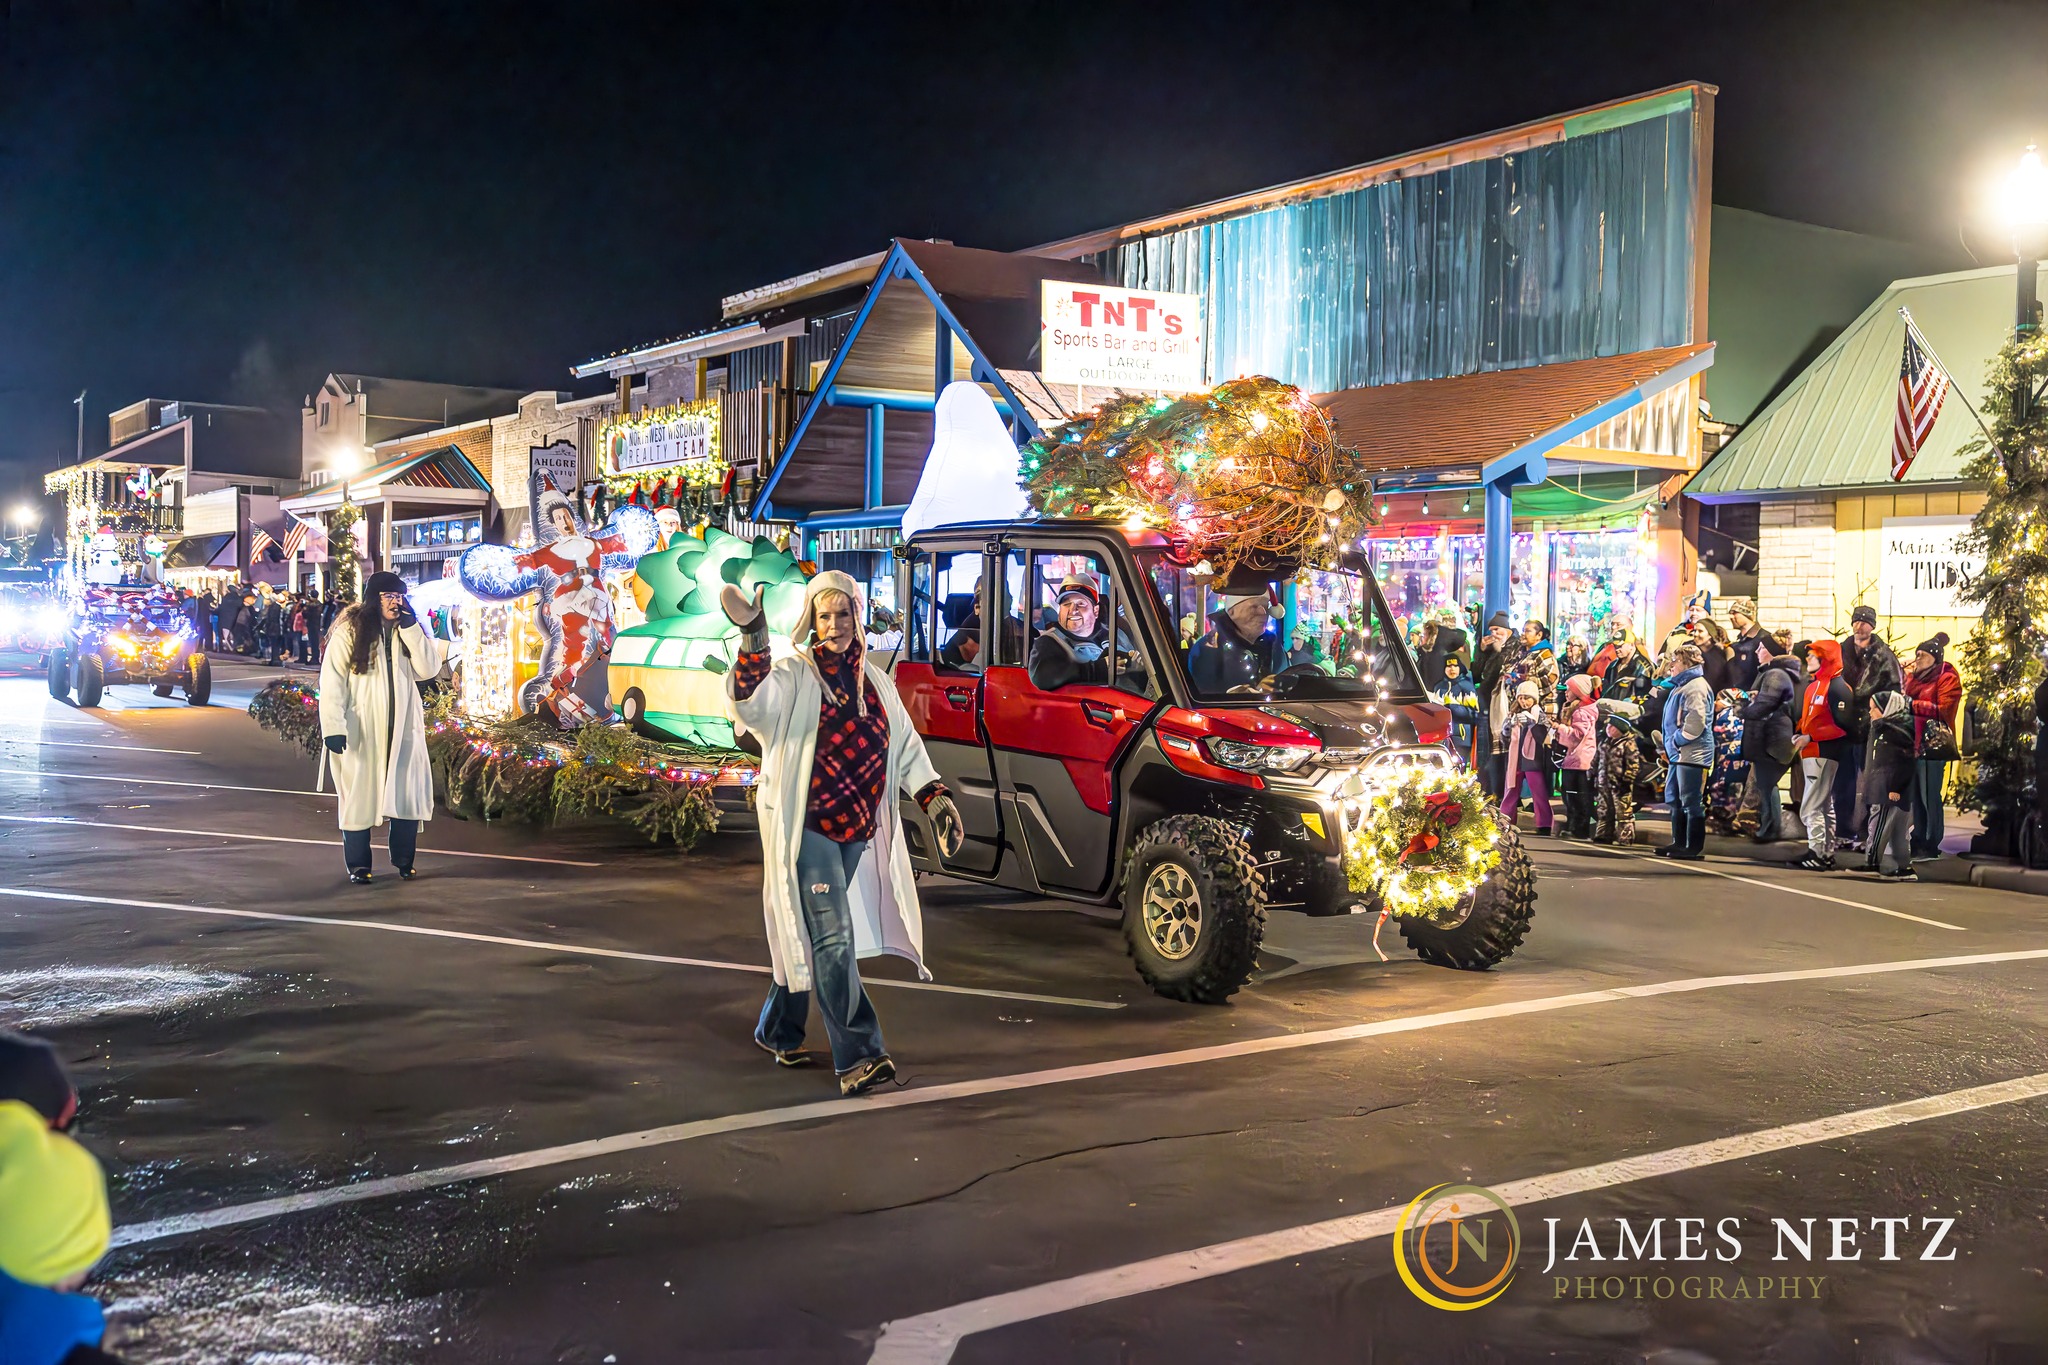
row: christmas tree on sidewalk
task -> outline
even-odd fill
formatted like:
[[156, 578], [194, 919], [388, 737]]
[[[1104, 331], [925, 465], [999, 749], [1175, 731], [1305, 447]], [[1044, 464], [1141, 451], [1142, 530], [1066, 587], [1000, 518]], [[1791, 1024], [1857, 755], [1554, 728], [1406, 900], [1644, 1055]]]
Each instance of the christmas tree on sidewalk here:
[[2040, 392], [2048, 378], [2048, 337], [2033, 331], [2006, 344], [1990, 367], [1983, 410], [1991, 435], [1965, 446], [1963, 476], [1987, 487], [1986, 503], [1976, 514], [1962, 547], [1985, 558], [1984, 571], [1958, 592], [1962, 600], [1983, 610], [1962, 649], [1960, 668], [1974, 726], [1975, 787], [1964, 790], [1961, 805], [1983, 811], [1985, 830], [1972, 851], [2008, 857], [2017, 853], [2018, 832], [2030, 805], [2025, 790], [2035, 777], [2035, 691], [2044, 678], [2043, 651], [2048, 642], [2048, 472], [2048, 400]]

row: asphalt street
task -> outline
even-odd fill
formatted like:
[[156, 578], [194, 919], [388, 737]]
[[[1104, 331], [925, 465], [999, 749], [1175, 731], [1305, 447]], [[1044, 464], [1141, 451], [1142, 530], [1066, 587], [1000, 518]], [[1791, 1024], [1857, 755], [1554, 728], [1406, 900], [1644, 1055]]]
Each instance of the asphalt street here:
[[[827, 1069], [778, 1070], [749, 1040], [766, 982], [756, 837], [735, 828], [685, 857], [604, 826], [535, 831], [436, 819], [426, 829], [416, 883], [345, 884], [331, 798], [313, 792], [313, 769], [241, 710], [270, 669], [224, 663], [209, 708], [120, 686], [96, 712], [57, 703], [19, 656], [0, 679], [0, 1020], [56, 1040], [82, 1088], [81, 1135], [109, 1171], [118, 1244], [89, 1287], [110, 1307], [120, 1352], [136, 1362], [929, 1362], [2047, 1360], [2048, 900], [1968, 886], [1901, 886], [1722, 859], [1691, 867], [1576, 844], [1539, 846], [1539, 911], [1524, 949], [1484, 975], [1426, 966], [1364, 920], [1273, 917], [1259, 978], [1225, 1008], [1156, 999], [1130, 970], [1113, 917], [953, 884], [923, 885], [933, 988], [892, 960], [868, 968], [903, 1086], [843, 1102]], [[1444, 1183], [1482, 1185], [1513, 1207], [1522, 1240], [1507, 1290], [1486, 1307], [1450, 1313], [1421, 1301], [1396, 1271], [1392, 1223], [1421, 1192]], [[1662, 1260], [1616, 1245], [1615, 1219], [1662, 1220]], [[1678, 1219], [1706, 1220], [1708, 1257], [1683, 1257]], [[1550, 1266], [1552, 1219], [1564, 1255], [1582, 1223], [1595, 1253]]]

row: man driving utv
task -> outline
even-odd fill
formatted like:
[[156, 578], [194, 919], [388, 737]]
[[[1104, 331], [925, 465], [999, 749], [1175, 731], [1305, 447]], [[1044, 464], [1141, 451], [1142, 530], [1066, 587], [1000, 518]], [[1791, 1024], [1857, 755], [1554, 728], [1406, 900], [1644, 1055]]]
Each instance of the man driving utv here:
[[1222, 589], [1223, 607], [1209, 616], [1209, 628], [1189, 650], [1188, 667], [1191, 682], [1201, 695], [1218, 695], [1278, 673], [1287, 667], [1287, 650], [1274, 614], [1267, 579], [1240, 566], [1231, 573]]

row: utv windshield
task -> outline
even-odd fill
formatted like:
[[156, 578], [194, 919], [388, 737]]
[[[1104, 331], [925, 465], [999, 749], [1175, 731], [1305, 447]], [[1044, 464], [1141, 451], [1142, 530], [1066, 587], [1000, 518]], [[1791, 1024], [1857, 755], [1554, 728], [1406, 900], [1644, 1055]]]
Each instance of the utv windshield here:
[[1312, 571], [1296, 592], [1296, 628], [1289, 637], [1275, 607], [1262, 607], [1257, 601], [1229, 603], [1212, 587], [1205, 591], [1162, 551], [1140, 551], [1136, 557], [1166, 616], [1170, 635], [1177, 640], [1181, 667], [1196, 700], [1265, 698], [1310, 700], [1379, 699], [1418, 701], [1427, 698], [1417, 668], [1371, 574], [1352, 570]]

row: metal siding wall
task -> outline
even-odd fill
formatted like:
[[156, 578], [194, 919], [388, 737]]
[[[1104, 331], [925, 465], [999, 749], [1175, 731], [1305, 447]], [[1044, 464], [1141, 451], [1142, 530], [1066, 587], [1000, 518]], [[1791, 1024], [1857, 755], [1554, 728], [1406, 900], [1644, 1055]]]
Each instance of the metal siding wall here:
[[1618, 354], [1689, 343], [1694, 219], [1693, 111], [1689, 109], [1594, 134], [1125, 244], [1100, 257], [1105, 276], [1129, 287], [1204, 294], [1212, 379], [1262, 372], [1317, 392]]

